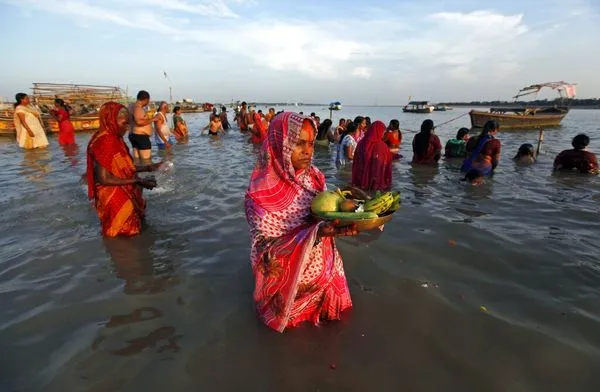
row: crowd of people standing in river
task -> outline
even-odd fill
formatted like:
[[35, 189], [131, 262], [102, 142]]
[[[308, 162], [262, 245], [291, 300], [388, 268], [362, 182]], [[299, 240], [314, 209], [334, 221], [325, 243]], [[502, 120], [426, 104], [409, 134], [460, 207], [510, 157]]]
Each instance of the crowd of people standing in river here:
[[[323, 320], [336, 320], [352, 305], [342, 261], [334, 240], [335, 236], [353, 236], [358, 234], [355, 226], [338, 227], [336, 222], [316, 220], [311, 214], [310, 205], [317, 193], [325, 190], [325, 177], [313, 163], [315, 145], [335, 144], [335, 160], [338, 167], [351, 167], [352, 175], [351, 185], [363, 191], [385, 191], [392, 188], [392, 162], [401, 158], [400, 151], [403, 138], [399, 120], [394, 119], [386, 126], [383, 122], [360, 116], [352, 120], [340, 120], [335, 128], [330, 120], [321, 121], [314, 113], [307, 117], [302, 113], [278, 112], [273, 107], [265, 114], [244, 102], [235, 118], [240, 131], [249, 135], [249, 142], [262, 145], [245, 197], [245, 211], [250, 230], [251, 247], [250, 258], [255, 280], [254, 298], [259, 316], [267, 326], [281, 332], [306, 320], [318, 325]], [[141, 232], [145, 214], [146, 203], [142, 196], [142, 189], [153, 189], [157, 184], [153, 177], [140, 177], [139, 173], [156, 171], [162, 164], [152, 162], [152, 135], [158, 149], [169, 149], [173, 143], [187, 141], [188, 129], [178, 107], [174, 108], [173, 129], [167, 123], [168, 104], [159, 103], [157, 114], [150, 118], [145, 109], [151, 99], [147, 91], [140, 91], [135, 102], [129, 108], [116, 102], [107, 102], [99, 108], [100, 127], [88, 143], [86, 177], [89, 199], [93, 201], [104, 235], [108, 237], [137, 235]], [[432, 120], [426, 119], [412, 140], [412, 165], [435, 165], [442, 157], [463, 159], [462, 169], [470, 183], [479, 184], [484, 177], [492, 175], [500, 160], [501, 144], [497, 136], [500, 125], [494, 121], [488, 121], [478, 136], [469, 138], [467, 129], [462, 128], [443, 148]], [[19, 146], [23, 148], [45, 148], [48, 144], [39, 112], [32, 106], [26, 94], [16, 94], [15, 121]], [[573, 149], [561, 152], [553, 163], [556, 170], [577, 170], [584, 173], [597, 173], [598, 165], [595, 155], [588, 151], [589, 138], [581, 133], [572, 140]], [[73, 127], [70, 123], [68, 106], [58, 98], [53, 116], [59, 121], [59, 144], [74, 143]], [[216, 136], [230, 129], [225, 107], [219, 114], [215, 108], [209, 119], [209, 134]], [[515, 159], [521, 162], [536, 162], [532, 145], [522, 145]], [[123, 138], [128, 132], [132, 153]]]

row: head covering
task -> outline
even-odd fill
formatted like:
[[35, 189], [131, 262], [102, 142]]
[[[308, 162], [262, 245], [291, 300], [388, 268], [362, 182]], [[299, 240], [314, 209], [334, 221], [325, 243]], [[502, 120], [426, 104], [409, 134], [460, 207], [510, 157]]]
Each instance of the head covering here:
[[87, 169], [86, 173], [88, 185], [88, 196], [90, 200], [95, 198], [94, 157], [91, 146], [102, 136], [108, 136], [115, 140], [116, 144], [124, 144], [122, 137], [120, 134], [120, 127], [117, 122], [119, 112], [126, 107], [116, 102], [107, 102], [101, 106], [99, 114], [100, 126], [99, 130], [93, 135], [88, 145], [87, 154]]
[[120, 127], [117, 122], [117, 118], [119, 113], [122, 109], [126, 109], [125, 106], [116, 102], [107, 102], [101, 106], [99, 114], [100, 126], [100, 131], [105, 130], [109, 133], [119, 137]]
[[291, 161], [292, 152], [298, 142], [303, 123], [307, 120], [314, 124], [310, 118], [295, 113], [285, 112], [274, 117], [270, 124], [265, 142], [259, 155], [257, 164], [252, 174], [247, 194], [252, 200], [268, 211], [275, 211], [283, 209], [292, 203], [298, 191], [302, 188], [315, 193], [325, 189], [325, 180], [323, 175], [317, 168], [311, 165], [307, 170], [296, 173]]
[[379, 121], [374, 121], [368, 129], [363, 139], [359, 142], [354, 155], [352, 174], [352, 184], [364, 190], [389, 190], [391, 187], [391, 171], [392, 156], [387, 146], [382, 139], [386, 129], [385, 123]]
[[258, 132], [261, 135], [259, 136], [253, 133], [251, 138], [251, 142], [257, 144], [262, 143], [264, 140], [267, 131], [265, 125], [266, 124], [263, 124], [262, 118], [260, 114], [256, 112], [254, 112], [253, 117], [254, 126], [254, 130]]

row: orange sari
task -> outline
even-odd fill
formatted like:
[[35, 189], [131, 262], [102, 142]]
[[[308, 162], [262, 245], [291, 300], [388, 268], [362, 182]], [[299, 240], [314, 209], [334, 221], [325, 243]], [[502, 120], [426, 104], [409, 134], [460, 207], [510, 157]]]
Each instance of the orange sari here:
[[134, 178], [136, 174], [136, 168], [128, 148], [123, 139], [118, 133], [119, 127], [116, 120], [119, 112], [124, 106], [114, 102], [108, 102], [101, 107], [100, 114], [100, 129], [92, 136], [87, 149], [87, 163], [88, 195], [90, 200], [94, 199], [97, 213], [101, 222], [103, 235], [109, 237], [113, 237], [121, 235], [132, 236], [140, 233], [145, 209], [145, 202], [142, 197], [142, 188], [138, 185], [107, 186], [98, 184], [95, 178], [94, 164], [104, 168], [116, 177], [124, 179]]

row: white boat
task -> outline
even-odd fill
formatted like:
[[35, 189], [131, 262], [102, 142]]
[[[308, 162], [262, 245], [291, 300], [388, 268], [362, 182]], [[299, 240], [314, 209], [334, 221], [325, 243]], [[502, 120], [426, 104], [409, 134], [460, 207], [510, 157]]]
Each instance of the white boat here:
[[340, 110], [342, 109], [342, 105], [341, 102], [331, 102], [329, 106], [329, 110]]

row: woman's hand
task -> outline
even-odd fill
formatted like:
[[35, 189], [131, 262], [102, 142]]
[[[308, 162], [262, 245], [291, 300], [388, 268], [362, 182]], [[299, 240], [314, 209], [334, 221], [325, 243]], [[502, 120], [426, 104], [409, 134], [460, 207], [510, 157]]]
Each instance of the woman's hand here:
[[144, 188], [147, 189], [151, 190], [157, 186], [157, 183], [155, 179], [153, 178], [142, 178], [138, 179], [138, 184]]
[[355, 236], [359, 234], [355, 224], [347, 226], [341, 227], [337, 227], [341, 221], [335, 219], [334, 221], [323, 223], [319, 228], [317, 235], [319, 237], [325, 237], [348, 236]]

